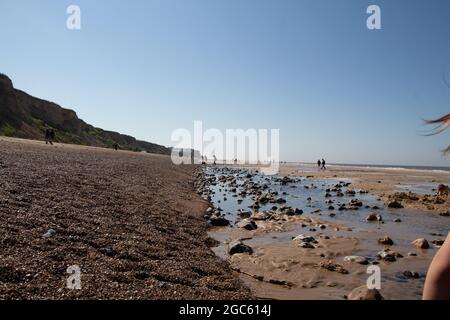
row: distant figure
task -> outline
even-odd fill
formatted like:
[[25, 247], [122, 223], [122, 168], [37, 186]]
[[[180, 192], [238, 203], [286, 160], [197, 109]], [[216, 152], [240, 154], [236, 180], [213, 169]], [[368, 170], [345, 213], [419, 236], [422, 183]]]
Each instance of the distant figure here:
[[53, 145], [54, 135], [55, 137], [54, 131], [53, 129], [47, 128], [45, 132], [45, 138], [46, 144], [48, 144]]
[[238, 161], [237, 157], [236, 159], [235, 157], [234, 164], [236, 165]]
[[448, 186], [446, 185], [440, 184], [438, 187], [437, 197], [438, 196], [444, 196], [444, 194], [447, 198], [449, 194], [449, 190], [450, 191]]
[[321, 162], [322, 166], [322, 169], [325, 170], [326, 170], [326, 163], [324, 159], [323, 158]]
[[217, 158], [214, 154], [213, 157], [214, 163], [212, 164], [216, 165], [217, 159]]
[[320, 170], [322, 166], [321, 160], [319, 160], [317, 161], [318, 167], [319, 171]]
[[117, 151], [119, 149], [119, 145], [116, 143], [114, 143], [113, 148]]

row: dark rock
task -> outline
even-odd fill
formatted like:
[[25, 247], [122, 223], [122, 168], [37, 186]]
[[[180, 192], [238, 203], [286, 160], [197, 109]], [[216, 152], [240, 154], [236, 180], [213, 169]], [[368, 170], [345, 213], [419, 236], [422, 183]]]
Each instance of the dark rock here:
[[209, 223], [210, 225], [219, 227], [222, 226], [227, 226], [231, 223], [226, 219], [227, 218], [214, 216], [210, 218]]
[[388, 206], [389, 208], [393, 208], [400, 209], [405, 207], [400, 203], [401, 202], [396, 201], [393, 201], [389, 203]]
[[251, 254], [253, 253], [253, 249], [249, 246], [244, 244], [240, 241], [230, 244], [228, 251], [228, 253], [231, 255], [244, 253], [247, 254]]
[[390, 237], [386, 236], [383, 238], [378, 240], [379, 243], [384, 245], [388, 245], [390, 246], [394, 244], [393, 240]]

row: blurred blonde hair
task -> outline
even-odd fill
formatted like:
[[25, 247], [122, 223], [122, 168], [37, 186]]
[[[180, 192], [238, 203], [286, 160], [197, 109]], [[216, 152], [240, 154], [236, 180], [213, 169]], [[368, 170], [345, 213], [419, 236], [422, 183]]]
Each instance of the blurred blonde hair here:
[[[430, 125], [434, 124], [438, 125], [436, 128], [432, 129], [430, 133], [426, 135], [430, 136], [438, 134], [444, 131], [449, 127], [450, 127], [450, 114], [448, 114], [436, 120], [425, 120], [425, 123]], [[446, 155], [450, 153], [450, 146], [449, 146], [444, 150], [442, 151], [444, 155]]]

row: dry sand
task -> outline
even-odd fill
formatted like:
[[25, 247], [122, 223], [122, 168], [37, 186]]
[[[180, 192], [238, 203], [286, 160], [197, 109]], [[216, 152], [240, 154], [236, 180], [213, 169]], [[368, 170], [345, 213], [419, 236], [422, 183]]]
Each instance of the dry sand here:
[[[209, 249], [215, 243], [207, 235], [207, 227], [202, 215], [207, 205], [193, 190], [192, 177], [194, 166], [173, 166], [168, 157], [163, 156], [59, 144], [48, 146], [43, 142], [6, 138], [0, 138], [0, 299], [237, 299], [250, 297], [249, 292], [224, 262]], [[78, 264], [81, 268], [82, 291], [66, 289], [67, 267]], [[42, 236], [51, 228], [57, 233], [47, 239]]]

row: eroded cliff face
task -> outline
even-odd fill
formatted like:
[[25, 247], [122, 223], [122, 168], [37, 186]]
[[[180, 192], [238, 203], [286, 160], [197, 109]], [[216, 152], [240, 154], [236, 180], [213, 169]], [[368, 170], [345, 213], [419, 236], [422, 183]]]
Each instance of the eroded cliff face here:
[[137, 140], [133, 137], [114, 132], [96, 128], [79, 119], [75, 111], [63, 108], [55, 103], [36, 98], [22, 91], [15, 89], [10, 78], [0, 73], [0, 135], [4, 135], [30, 139], [42, 139], [45, 130], [48, 126], [56, 130], [56, 140], [60, 142], [80, 144], [104, 147], [111, 147], [117, 143], [121, 149], [146, 151], [156, 153], [169, 154], [171, 149], [155, 144]]

